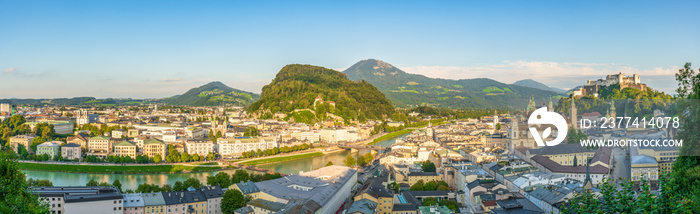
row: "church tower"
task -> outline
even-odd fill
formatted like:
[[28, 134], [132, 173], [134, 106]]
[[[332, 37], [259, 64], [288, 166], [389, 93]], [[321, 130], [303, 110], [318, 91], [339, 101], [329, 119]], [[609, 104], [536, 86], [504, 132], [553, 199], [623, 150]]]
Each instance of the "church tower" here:
[[611, 100], [610, 116], [611, 117], [615, 118], [616, 116], [616, 111], [614, 101], [615, 100]]
[[587, 190], [591, 190], [592, 188], [592, 181], [590, 177], [590, 172], [589, 163], [587, 163], [586, 166], [586, 175], [585, 179], [583, 183], [583, 188]]
[[548, 107], [549, 112], [553, 112], [554, 111], [553, 104], [551, 96], [550, 96], [549, 100]]

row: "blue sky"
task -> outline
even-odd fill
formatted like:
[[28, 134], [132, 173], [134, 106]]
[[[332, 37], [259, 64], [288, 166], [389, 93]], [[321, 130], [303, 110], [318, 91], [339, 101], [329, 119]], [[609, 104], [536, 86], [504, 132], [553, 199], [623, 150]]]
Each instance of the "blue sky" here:
[[485, 77], [508, 83], [521, 79], [530, 78], [559, 88], [570, 88], [585, 81], [612, 73], [639, 73], [650, 86], [670, 92], [676, 87], [672, 74], [686, 62], [696, 62], [696, 67], [700, 67], [700, 3], [696, 1], [588, 1], [579, 3], [567, 1], [467, 1], [446, 2], [370, 1], [313, 1], [303, 2], [269, 1], [242, 2], [222, 1], [0, 1], [0, 97], [43, 98], [86, 96], [107, 97], [158, 98], [184, 93], [187, 89], [213, 81], [221, 81], [232, 87], [258, 93], [284, 65], [294, 63], [311, 64], [342, 70], [363, 59], [372, 58], [388, 62], [408, 72], [449, 79]]

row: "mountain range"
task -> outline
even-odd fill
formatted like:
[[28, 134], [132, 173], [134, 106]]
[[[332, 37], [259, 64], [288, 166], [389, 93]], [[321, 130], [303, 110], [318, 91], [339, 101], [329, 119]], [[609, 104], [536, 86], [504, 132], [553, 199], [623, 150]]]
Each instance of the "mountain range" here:
[[516, 85], [522, 86], [543, 90], [548, 91], [552, 91], [558, 93], [563, 94], [567, 92], [567, 90], [551, 87], [548, 86], [544, 84], [531, 79], [523, 79], [525, 80], [520, 80], [513, 83], [511, 84]]
[[382, 92], [398, 107], [407, 108], [419, 106], [429, 106], [449, 108], [524, 108], [530, 98], [537, 100], [556, 99], [560, 98], [562, 94], [554, 91], [547, 86], [548, 90], [516, 84], [506, 84], [491, 79], [483, 78], [453, 80], [447, 79], [431, 78], [421, 75], [407, 73], [385, 62], [373, 59], [366, 59], [353, 65], [344, 71], [350, 80], [358, 81], [363, 80], [369, 82]]

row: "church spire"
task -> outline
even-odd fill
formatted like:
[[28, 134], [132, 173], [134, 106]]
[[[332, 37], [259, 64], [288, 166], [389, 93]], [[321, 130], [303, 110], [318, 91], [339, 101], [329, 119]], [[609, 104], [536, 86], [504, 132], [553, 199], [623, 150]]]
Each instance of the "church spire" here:
[[590, 164], [587, 160], [586, 169], [586, 177], [583, 184], [583, 188], [589, 190], [593, 189], [592, 188], [592, 182], [590, 176], [590, 170], [589, 166]]

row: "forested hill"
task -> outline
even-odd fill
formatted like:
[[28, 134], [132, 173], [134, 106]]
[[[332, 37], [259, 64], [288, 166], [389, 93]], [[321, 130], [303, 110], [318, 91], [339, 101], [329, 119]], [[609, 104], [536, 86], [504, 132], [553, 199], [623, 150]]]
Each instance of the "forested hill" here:
[[298, 122], [310, 123], [327, 119], [325, 112], [346, 120], [358, 119], [362, 121], [366, 119], [380, 119], [384, 116], [390, 116], [394, 111], [394, 106], [376, 87], [365, 81], [350, 81], [345, 74], [334, 70], [322, 67], [309, 65], [291, 64], [281, 69], [271, 83], [263, 87], [260, 99], [249, 106], [249, 111], [260, 114], [262, 118], [269, 118], [276, 112], [288, 114]]
[[162, 102], [173, 105], [209, 106], [224, 104], [232, 104], [240, 106], [247, 106], [259, 98], [259, 95], [252, 93], [232, 88], [218, 81], [214, 81], [199, 87], [190, 89], [185, 93], [181, 95], [178, 95], [160, 100]]

